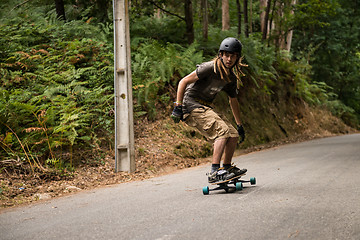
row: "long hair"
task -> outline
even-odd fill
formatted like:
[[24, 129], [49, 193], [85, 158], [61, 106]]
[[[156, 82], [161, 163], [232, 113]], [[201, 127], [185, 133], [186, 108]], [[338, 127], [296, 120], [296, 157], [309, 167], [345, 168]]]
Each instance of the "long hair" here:
[[231, 73], [232, 72], [233, 72], [237, 79], [237, 88], [244, 85], [243, 84], [241, 80], [241, 77], [246, 75], [241, 71], [241, 67], [247, 67], [248, 65], [242, 63], [243, 57], [240, 57], [238, 61], [235, 64], [232, 69], [229, 69], [225, 67], [219, 54], [218, 56], [213, 59], [214, 67], [214, 71], [216, 74], [218, 70], [219, 71], [221, 79], [225, 81], [225, 82], [229, 82], [231, 81], [229, 77]]

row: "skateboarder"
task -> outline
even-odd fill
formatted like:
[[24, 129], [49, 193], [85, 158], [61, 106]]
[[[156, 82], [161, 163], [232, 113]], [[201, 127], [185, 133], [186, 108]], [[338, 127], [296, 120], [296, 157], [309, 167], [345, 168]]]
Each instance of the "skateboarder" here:
[[[245, 66], [241, 62], [241, 55], [242, 45], [238, 39], [230, 37], [223, 40], [219, 48], [218, 54], [212, 61], [203, 63], [197, 66], [197, 69], [180, 80], [177, 91], [177, 97], [173, 111], [171, 116], [175, 122], [183, 121], [190, 126], [195, 127], [209, 140], [213, 143], [213, 153], [211, 170], [208, 176], [209, 183], [230, 179], [234, 177], [245, 173], [247, 170], [238, 168], [232, 164], [232, 158], [239, 138], [242, 143], [245, 138], [245, 132], [242, 125], [237, 97], [237, 81], [240, 81], [241, 72], [240, 67]], [[231, 109], [237, 125], [237, 129], [235, 129], [226, 117], [217, 113], [212, 109], [211, 105], [217, 94], [222, 90], [228, 94]], [[224, 154], [223, 167], [220, 168], [220, 161]]]

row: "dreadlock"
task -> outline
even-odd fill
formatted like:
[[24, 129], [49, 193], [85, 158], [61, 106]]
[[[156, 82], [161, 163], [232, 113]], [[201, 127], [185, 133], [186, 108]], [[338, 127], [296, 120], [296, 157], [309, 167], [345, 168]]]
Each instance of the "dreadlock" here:
[[[220, 55], [219, 55], [213, 59], [214, 65], [214, 72], [216, 73], [218, 69], [220, 74], [221, 79], [227, 82], [229, 82], [231, 81], [229, 77], [231, 72], [231, 69], [226, 68], [222, 62]], [[243, 84], [241, 80], [241, 77], [246, 75], [241, 71], [241, 67], [247, 67], [248, 65], [242, 63], [243, 57], [241, 57], [237, 62], [232, 69], [232, 70], [235, 75], [237, 79], [237, 88], [241, 88], [239, 87], [244, 85]]]

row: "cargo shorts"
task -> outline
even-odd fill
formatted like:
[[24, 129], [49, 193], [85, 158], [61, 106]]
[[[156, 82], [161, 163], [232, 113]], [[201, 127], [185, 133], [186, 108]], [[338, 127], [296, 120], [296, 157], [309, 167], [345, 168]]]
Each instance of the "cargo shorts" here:
[[194, 109], [185, 119], [185, 123], [190, 126], [198, 129], [202, 135], [204, 135], [209, 141], [213, 142], [218, 139], [227, 138], [231, 137], [238, 138], [239, 136], [237, 131], [226, 117], [215, 112], [212, 108], [204, 106], [204, 107]]

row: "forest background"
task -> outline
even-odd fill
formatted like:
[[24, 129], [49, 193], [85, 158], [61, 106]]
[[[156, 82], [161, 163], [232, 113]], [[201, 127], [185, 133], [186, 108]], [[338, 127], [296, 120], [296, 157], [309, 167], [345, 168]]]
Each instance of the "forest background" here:
[[[46, 183], [63, 180], [68, 182], [58, 187], [62, 192], [89, 187], [104, 181], [108, 184], [147, 176], [164, 171], [167, 167], [182, 168], [201, 164], [202, 159], [211, 155], [211, 147], [197, 132], [183, 124], [174, 124], [169, 117], [175, 97], [177, 83], [181, 78], [195, 69], [196, 64], [212, 59], [217, 53], [220, 42], [227, 36], [238, 37], [243, 45], [243, 62], [249, 66], [242, 69], [245, 74], [238, 86], [242, 117], [247, 139], [238, 149], [248, 149], [274, 142], [289, 142], [297, 139], [352, 132], [359, 128], [360, 110], [360, 26], [359, 1], [331, 0], [320, 1], [316, 0], [182, 0], [137, 0], [129, 1], [134, 105], [137, 171], [133, 174], [121, 173], [113, 174], [114, 136], [113, 31], [112, 0], [0, 0], [0, 171], [1, 177], [0, 196], [7, 206], [17, 202], [40, 199], [38, 193], [49, 193], [59, 195], [54, 189], [41, 187]], [[222, 106], [227, 104], [226, 95], [220, 94], [214, 106], [225, 114], [232, 114]]]

